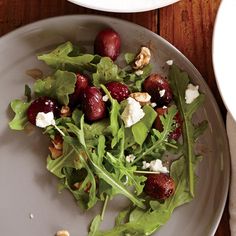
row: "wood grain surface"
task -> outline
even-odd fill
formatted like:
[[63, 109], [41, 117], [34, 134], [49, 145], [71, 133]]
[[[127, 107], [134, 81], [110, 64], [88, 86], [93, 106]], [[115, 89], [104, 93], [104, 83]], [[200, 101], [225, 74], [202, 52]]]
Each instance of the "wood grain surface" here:
[[[157, 10], [142, 13], [126, 14], [111, 13], [101, 12], [77, 6], [64, 0], [0, 0], [0, 36], [28, 23], [54, 16], [73, 14], [95, 14], [111, 16], [128, 20], [143, 26], [159, 34], [175, 46], [195, 65], [209, 85], [219, 105], [224, 119], [226, 111], [221, 99], [217, 88], [212, 65], [212, 55], [211, 51], [212, 45], [212, 36], [214, 23], [217, 11], [220, 4], [220, 0], [183, 0], [173, 5]], [[227, 204], [222, 218], [215, 236], [230, 236], [229, 225], [228, 204]]]

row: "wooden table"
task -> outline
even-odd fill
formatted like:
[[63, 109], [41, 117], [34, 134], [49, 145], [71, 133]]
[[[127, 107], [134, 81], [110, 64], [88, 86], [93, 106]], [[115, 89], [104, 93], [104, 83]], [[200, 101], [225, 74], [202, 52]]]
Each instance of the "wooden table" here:
[[[45, 18], [54, 16], [72, 14], [96, 14], [107, 15], [125, 19], [144, 26], [157, 33], [166, 39], [180, 50], [184, 54], [185, 54], [201, 73], [207, 82], [213, 92], [222, 112], [224, 119], [226, 111], [218, 92], [212, 66], [211, 46], [212, 44], [212, 35], [215, 17], [221, 0], [183, 0], [173, 5], [161, 9], [143, 13], [129, 14], [119, 14], [100, 12], [77, 6], [64, 0], [0, 0], [0, 36], [5, 34], [25, 24]], [[215, 236], [230, 236], [229, 225], [228, 206], [227, 204], [224, 213]]]

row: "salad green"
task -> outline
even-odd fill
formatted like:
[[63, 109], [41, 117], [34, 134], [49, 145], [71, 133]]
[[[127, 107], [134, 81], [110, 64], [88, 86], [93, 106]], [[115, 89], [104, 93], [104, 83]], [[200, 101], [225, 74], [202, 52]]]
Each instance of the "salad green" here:
[[[194, 196], [196, 179], [195, 170], [200, 159], [194, 149], [195, 141], [207, 127], [206, 120], [199, 124], [193, 124], [192, 116], [204, 102], [203, 93], [190, 104], [185, 104], [185, 91], [191, 79], [175, 65], [170, 66], [168, 78], [174, 97], [174, 103], [168, 107], [168, 112], [159, 117], [163, 127], [162, 132], [152, 127], [157, 117], [157, 111], [149, 104], [142, 107], [145, 114], [142, 119], [130, 127], [126, 128], [121, 118], [122, 113], [127, 103], [126, 100], [119, 102], [112, 97], [105, 84], [112, 81], [121, 82], [127, 85], [132, 92], [141, 91], [143, 82], [151, 73], [152, 68], [150, 64], [144, 67], [141, 75], [136, 74], [131, 65], [135, 58], [135, 54], [131, 53], [125, 54], [126, 67], [122, 69], [109, 58], [91, 54], [85, 54], [71, 43], [67, 42], [59, 46], [51, 52], [38, 56], [38, 59], [43, 61], [54, 70], [51, 74], [35, 81], [32, 91], [28, 85], [25, 86], [25, 100], [16, 99], [11, 102], [11, 107], [16, 116], [9, 122], [9, 127], [14, 130], [23, 130], [28, 123], [27, 110], [35, 98], [46, 96], [56, 99], [61, 106], [69, 105], [70, 95], [74, 93], [76, 84], [76, 73], [78, 72], [88, 75], [92, 80], [93, 85], [100, 88], [108, 98], [107, 105], [108, 114], [105, 118], [93, 123], [86, 121], [80, 107], [74, 108], [69, 116], [65, 117], [61, 116], [55, 118], [56, 126], [62, 132], [62, 151], [60, 157], [54, 158], [49, 154], [47, 158], [47, 169], [59, 179], [59, 190], [68, 189], [82, 208], [90, 210], [98, 201], [105, 202], [102, 212], [95, 217], [90, 226], [88, 236], [136, 236], [151, 235], [168, 221], [174, 209], [192, 200]], [[168, 166], [170, 174], [175, 183], [175, 193], [164, 201], [157, 200], [146, 195], [144, 190], [146, 180], [151, 171], [142, 169], [142, 162], [160, 159], [164, 162], [166, 152], [173, 154], [172, 164]], [[120, 194], [128, 198], [131, 203], [129, 209], [120, 212], [115, 219], [115, 225], [112, 229], [105, 231], [100, 231], [100, 225], [104, 217], [106, 206], [113, 197]], [[182, 139], [176, 141], [169, 138], [170, 133], [174, 130], [176, 121], [175, 117], [178, 111], [183, 121], [182, 132]], [[52, 125], [44, 128], [44, 133], [53, 141], [58, 134], [58, 130]], [[126, 157], [132, 154], [135, 158], [132, 162], [127, 162]]]

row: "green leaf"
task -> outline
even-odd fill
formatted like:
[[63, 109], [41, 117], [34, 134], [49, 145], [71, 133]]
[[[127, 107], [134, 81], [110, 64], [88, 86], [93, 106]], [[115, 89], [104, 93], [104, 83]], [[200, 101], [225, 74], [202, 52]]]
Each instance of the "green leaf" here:
[[17, 100], [13, 100], [10, 105], [11, 107], [11, 108], [15, 114], [14, 118], [9, 122], [9, 127], [14, 130], [23, 130], [26, 125], [28, 121], [27, 114], [28, 106], [29, 108], [30, 104], [31, 103], [25, 102], [21, 100], [15, 99]]
[[153, 129], [154, 138], [158, 138], [156, 139], [158, 140], [154, 139], [155, 141], [151, 146], [147, 148], [134, 160], [133, 164], [141, 160], [146, 156], [153, 152], [156, 149], [162, 149], [166, 142], [167, 139], [168, 141], [168, 136], [171, 131], [173, 130], [173, 126], [175, 122], [174, 117], [176, 114], [177, 110], [175, 106], [171, 106], [168, 110], [168, 113], [164, 116], [160, 117], [161, 120], [163, 125], [163, 130], [164, 131], [160, 132], [157, 130]]
[[74, 92], [76, 80], [76, 75], [73, 73], [59, 70], [55, 72], [55, 74], [44, 79], [37, 80], [34, 85], [34, 90], [36, 95], [39, 96], [48, 96], [57, 100], [60, 104], [64, 105], [68, 105], [69, 101], [69, 94], [71, 94]]
[[90, 226], [90, 230], [88, 236], [95, 236], [98, 229], [99, 229], [101, 222], [102, 222], [101, 217], [100, 215], [97, 215], [93, 220]]
[[48, 65], [53, 68], [57, 69], [64, 70], [69, 66], [71, 68], [75, 68], [79, 69], [84, 66], [85, 66], [89, 63], [94, 59], [94, 55], [89, 54], [85, 54], [78, 56], [73, 57], [71, 53], [75, 50], [74, 49], [73, 46], [71, 42], [67, 42], [61, 45], [60, 45], [55, 49], [52, 52], [38, 56], [38, 59], [43, 61]]
[[109, 92], [105, 86], [103, 85], [101, 85], [101, 87], [106, 94], [108, 96], [111, 103], [111, 109], [109, 113], [110, 115], [110, 124], [108, 127], [108, 128], [111, 132], [113, 137], [111, 145], [112, 149], [119, 141], [120, 137], [118, 130], [119, 132], [119, 118], [120, 112], [119, 114], [120, 109], [120, 105], [117, 100], [112, 98]]
[[203, 103], [204, 101], [204, 95], [202, 94], [198, 97], [190, 104], [186, 104], [185, 99], [185, 92], [190, 81], [190, 80], [186, 72], [182, 72], [176, 65], [172, 65], [170, 69], [169, 78], [171, 87], [174, 95], [174, 99], [177, 105], [179, 111], [183, 120], [183, 153], [187, 161], [188, 175], [189, 190], [193, 197], [194, 195], [194, 191], [195, 187], [194, 182], [194, 176], [193, 169], [192, 165], [196, 158], [194, 151], [194, 142], [196, 138], [194, 135], [194, 131], [195, 129], [192, 123], [192, 116]]
[[[130, 213], [128, 223], [123, 223], [124, 217], [127, 217], [127, 212], [124, 212], [121, 216], [121, 220], [118, 221], [116, 225], [112, 230], [106, 231], [101, 231], [96, 234], [96, 236], [121, 236], [130, 234], [131, 236], [136, 235], [140, 236], [153, 234], [153, 233], [168, 221], [174, 209], [181, 205], [186, 203], [192, 200], [193, 198], [188, 190], [187, 182], [186, 177], [188, 175], [185, 166], [185, 158], [181, 158], [174, 162], [171, 167], [171, 175], [174, 180], [176, 184], [176, 188], [175, 193], [172, 197], [168, 198], [163, 204], [157, 201], [150, 201], [151, 209], [145, 211], [139, 208], [136, 208]], [[194, 164], [194, 170], [197, 164], [196, 161]]]
[[208, 127], [208, 121], [205, 120], [195, 125], [194, 126], [194, 140], [195, 140], [205, 132], [205, 131]]
[[141, 120], [132, 126], [132, 131], [135, 142], [142, 146], [143, 143], [147, 137], [149, 132], [150, 131], [154, 121], [155, 121], [157, 115], [155, 111], [151, 106], [147, 105], [143, 107], [143, 112], [144, 110], [145, 115]]
[[132, 64], [130, 63], [134, 62], [134, 60], [136, 56], [134, 53], [125, 53], [124, 57], [127, 64]]
[[122, 81], [122, 79], [119, 75], [119, 69], [117, 65], [109, 58], [107, 57], [103, 57], [97, 65], [97, 72], [92, 75], [93, 81], [94, 86], [99, 87], [103, 84], [113, 81]]
[[149, 64], [142, 69], [143, 73], [142, 75], [136, 75], [133, 71], [129, 72], [127, 72], [123, 70], [124, 76], [123, 74], [124, 81], [129, 87], [129, 89], [133, 92], [142, 91], [142, 85], [144, 81], [151, 73], [152, 69], [152, 65], [150, 64]]
[[25, 90], [24, 95], [26, 96], [27, 100], [27, 102], [30, 102], [32, 98], [31, 92], [31, 88], [26, 84], [25, 86]]

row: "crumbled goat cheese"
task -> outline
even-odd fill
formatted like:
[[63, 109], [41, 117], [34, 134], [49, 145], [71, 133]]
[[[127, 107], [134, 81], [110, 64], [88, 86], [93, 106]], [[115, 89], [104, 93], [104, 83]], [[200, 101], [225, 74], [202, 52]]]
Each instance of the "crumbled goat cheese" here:
[[143, 164], [142, 169], [148, 169], [150, 167], [150, 163], [149, 163], [145, 161], [143, 161], [142, 164]]
[[157, 103], [151, 103], [151, 107], [153, 107], [153, 108], [157, 106]]
[[165, 109], [168, 107], [166, 106], [161, 107], [164, 109]]
[[104, 95], [102, 98], [103, 101], [106, 102], [110, 99], [109, 98], [108, 95]]
[[157, 160], [154, 160], [149, 163], [145, 161], [143, 161], [143, 164], [142, 169], [147, 169], [148, 167], [150, 171], [162, 173], [167, 173], [169, 172], [167, 168], [163, 166], [162, 161], [159, 159], [155, 159]]
[[138, 70], [134, 73], [138, 76], [139, 76], [143, 74], [144, 73], [143, 70]]
[[39, 112], [36, 117], [36, 126], [42, 128], [46, 128], [46, 127], [51, 125], [55, 125], [55, 121], [53, 112], [43, 113], [45, 112]]
[[163, 89], [159, 91], [160, 98], [161, 96], [162, 98], [165, 94], [165, 89]]
[[199, 88], [198, 84], [197, 86], [194, 86], [194, 85], [190, 83], [190, 85], [189, 83], [185, 92], [185, 100], [187, 104], [190, 104], [200, 95], [198, 90]]
[[173, 60], [168, 60], [167, 59], [166, 64], [170, 66], [173, 65]]
[[136, 155], [131, 154], [129, 156], [128, 154], [125, 158], [128, 163], [132, 163], [136, 157], [134, 156]]
[[121, 115], [121, 117], [125, 124], [125, 127], [130, 127], [139, 121], [143, 118], [145, 114], [141, 107], [140, 103], [138, 102], [134, 99], [130, 97], [127, 100], [128, 103], [123, 112]]

